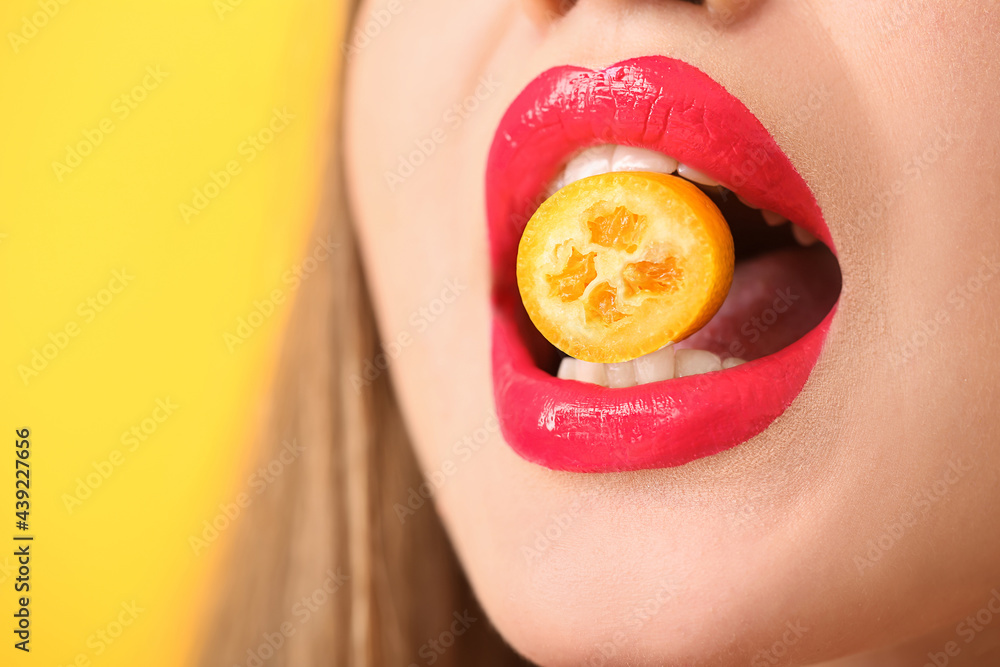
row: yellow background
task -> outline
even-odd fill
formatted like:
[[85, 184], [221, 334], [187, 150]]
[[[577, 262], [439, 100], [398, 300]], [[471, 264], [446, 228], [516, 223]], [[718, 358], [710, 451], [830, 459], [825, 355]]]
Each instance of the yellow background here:
[[[343, 28], [340, 3], [327, 1], [173, 0], [156, 3], [100, 0], [5, 0], [0, 7], [0, 88], [3, 94], [0, 128], [0, 369], [0, 425], [6, 431], [0, 464], [0, 664], [70, 665], [82, 655], [93, 665], [188, 665], [202, 609], [232, 529], [197, 557], [188, 541], [247, 485], [249, 448], [294, 292], [281, 278], [303, 255], [329, 144], [329, 107]], [[14, 429], [31, 428], [32, 637], [28, 656], [13, 648]], [[223, 336], [276, 288], [288, 297], [244, 343], [229, 351]], [[179, 208], [233, 159], [241, 171], [187, 224]], [[52, 164], [109, 120], [114, 128], [61, 181]], [[274, 108], [295, 116], [251, 162], [238, 147], [269, 124]], [[123, 445], [122, 434], [153, 416], [157, 398], [177, 405], [133, 451]], [[79, 329], [36, 376], [22, 377], [34, 354], [75, 323]], [[97, 636], [132, 602], [143, 610], [99, 656]], [[66, 499], [88, 475], [113, 468], [87, 498], [67, 510]], [[134, 277], [117, 293], [106, 291], [117, 269]], [[89, 312], [86, 299], [107, 300], [101, 311]], [[136, 106], [122, 119], [122, 94]], [[147, 67], [167, 74], [154, 86]], [[120, 465], [104, 464], [116, 449]], [[24, 29], [34, 15], [41, 28]]]

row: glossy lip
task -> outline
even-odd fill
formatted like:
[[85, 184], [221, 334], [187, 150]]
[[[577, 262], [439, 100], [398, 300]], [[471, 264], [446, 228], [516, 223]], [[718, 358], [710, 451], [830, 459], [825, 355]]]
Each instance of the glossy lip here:
[[552, 469], [585, 472], [607, 472], [676, 466], [733, 447], [760, 433], [778, 417], [801, 391], [820, 354], [836, 305], [819, 325], [796, 342], [778, 352], [727, 370], [626, 388], [610, 389], [582, 382], [558, 380], [536, 366], [518, 329], [527, 320], [518, 296], [515, 273], [516, 248], [525, 225], [541, 200], [544, 189], [574, 153], [588, 146], [607, 143], [637, 146], [661, 151], [717, 180], [757, 207], [777, 212], [814, 234], [836, 254], [828, 228], [808, 186], [757, 118], [736, 98], [696, 67], [661, 55], [626, 60], [601, 70], [567, 66], [550, 69], [534, 79], [510, 105], [497, 130], [487, 164], [487, 205], [493, 280], [493, 378], [495, 399], [502, 436], [521, 457]]

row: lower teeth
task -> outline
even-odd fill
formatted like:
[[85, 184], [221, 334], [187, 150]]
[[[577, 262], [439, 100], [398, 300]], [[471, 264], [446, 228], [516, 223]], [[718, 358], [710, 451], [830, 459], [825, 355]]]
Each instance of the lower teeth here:
[[675, 350], [671, 344], [659, 350], [627, 362], [605, 364], [588, 362], [565, 356], [561, 361], [557, 375], [559, 379], [580, 381], [613, 388], [623, 388], [732, 368], [746, 362], [742, 359], [734, 357], [721, 360], [719, 356], [705, 350], [691, 349]]

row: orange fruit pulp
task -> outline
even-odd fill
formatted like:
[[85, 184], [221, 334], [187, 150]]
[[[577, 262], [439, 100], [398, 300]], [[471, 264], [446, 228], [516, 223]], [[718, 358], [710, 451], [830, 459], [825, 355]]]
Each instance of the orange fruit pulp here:
[[697, 186], [679, 177], [651, 172], [614, 172], [584, 178], [567, 185], [545, 200], [528, 222], [518, 245], [516, 276], [521, 299], [532, 322], [547, 340], [571, 357], [591, 362], [610, 363], [628, 361], [684, 339], [705, 325], [720, 308], [731, 285], [734, 266], [733, 239], [720, 209]]

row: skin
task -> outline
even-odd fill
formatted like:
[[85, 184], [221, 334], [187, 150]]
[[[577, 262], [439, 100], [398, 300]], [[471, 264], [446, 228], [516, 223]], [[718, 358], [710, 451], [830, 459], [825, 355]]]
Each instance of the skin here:
[[[996, 383], [1000, 275], [980, 258], [1000, 261], [1000, 199], [995, 196], [1000, 158], [1000, 10], [988, 0], [861, 1], [749, 0], [699, 6], [677, 1], [584, 0], [569, 8], [503, 0], [403, 2], [386, 27], [351, 55], [346, 105], [346, 162], [353, 216], [395, 387], [425, 473], [442, 480], [434, 499], [474, 587], [493, 623], [516, 650], [541, 665], [760, 665], [771, 664], [922, 665], [931, 653], [953, 665], [986, 665], [1000, 662], [1000, 613], [987, 625], [958, 623], [985, 607], [1000, 582], [998, 402]], [[772, 133], [816, 194], [837, 246], [844, 280], [840, 305], [820, 361], [801, 395], [783, 416], [760, 436], [724, 453], [674, 469], [602, 475], [556, 473], [520, 460], [502, 441], [492, 422], [487, 250], [483, 182], [487, 151], [503, 110], [534, 75], [563, 63], [598, 67], [645, 53], [683, 58], [706, 72], [743, 101]], [[440, 127], [433, 153], [392, 189], [384, 177]], [[483, 76], [498, 84], [459, 123], [444, 112], [474, 93]], [[377, 1], [361, 7], [359, 27], [386, 5]], [[481, 448], [454, 450], [454, 442], [478, 435]], [[458, 297], [441, 293], [454, 280]]]

